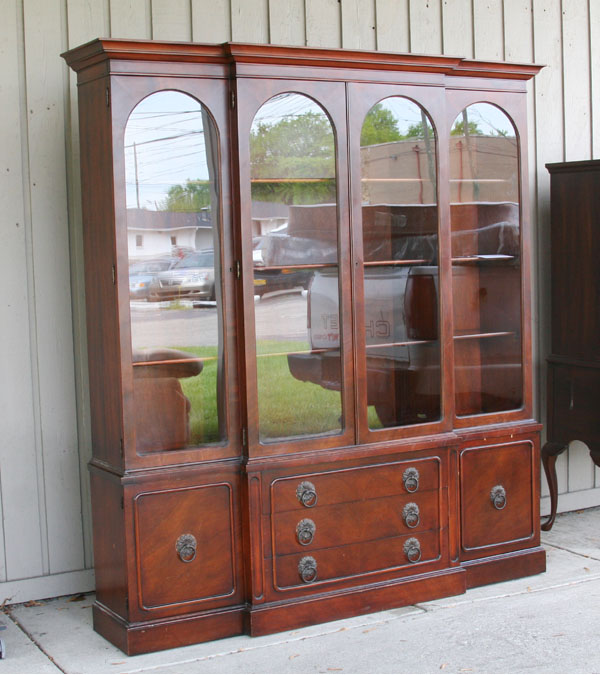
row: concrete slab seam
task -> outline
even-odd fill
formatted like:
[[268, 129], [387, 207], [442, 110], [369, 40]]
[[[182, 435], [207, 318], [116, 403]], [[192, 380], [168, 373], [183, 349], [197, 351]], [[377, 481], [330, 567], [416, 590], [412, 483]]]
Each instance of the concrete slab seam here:
[[24, 633], [27, 637], [46, 658], [58, 669], [63, 673], [67, 673], [55, 660], [41, 645], [29, 631], [21, 624], [17, 618], [13, 616], [10, 610], [10, 606], [5, 609], [5, 615], [13, 622], [16, 627]]

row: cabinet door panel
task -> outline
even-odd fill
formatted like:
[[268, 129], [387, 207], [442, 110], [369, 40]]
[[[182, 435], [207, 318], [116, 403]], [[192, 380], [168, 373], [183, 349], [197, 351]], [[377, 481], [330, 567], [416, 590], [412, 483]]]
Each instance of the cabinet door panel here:
[[523, 541], [533, 539], [535, 532], [533, 497], [533, 463], [536, 456], [534, 445], [531, 440], [485, 447], [466, 448], [460, 455], [462, 534], [462, 546], [465, 559], [481, 556], [483, 550], [489, 550], [490, 554], [498, 550], [508, 550], [521, 546]]

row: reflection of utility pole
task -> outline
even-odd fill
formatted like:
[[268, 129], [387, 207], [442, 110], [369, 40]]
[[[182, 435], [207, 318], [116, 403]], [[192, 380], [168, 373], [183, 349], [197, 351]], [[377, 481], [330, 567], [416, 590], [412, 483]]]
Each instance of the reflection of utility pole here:
[[138, 172], [137, 148], [135, 141], [133, 143], [134, 164], [135, 172], [135, 179], [136, 193], [137, 207], [139, 210], [140, 206], [139, 183]]
[[475, 169], [473, 151], [471, 143], [469, 125], [467, 109], [465, 108], [462, 112], [465, 140], [471, 175], [471, 179], [473, 180], [472, 186], [473, 192], [473, 201], [479, 201], [479, 184], [475, 179]]
[[433, 187], [433, 201], [436, 200], [435, 177], [434, 156], [432, 150], [427, 116], [424, 110], [421, 108], [421, 114], [425, 146], [428, 164], [429, 179]]

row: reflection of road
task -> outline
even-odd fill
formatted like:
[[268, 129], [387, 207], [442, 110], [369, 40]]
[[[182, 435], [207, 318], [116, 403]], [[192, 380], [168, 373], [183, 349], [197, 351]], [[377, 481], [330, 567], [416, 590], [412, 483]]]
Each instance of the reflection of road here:
[[[150, 303], [131, 301], [131, 316], [132, 344], [134, 348], [181, 347], [190, 346], [216, 346], [218, 342], [217, 308], [214, 303], [205, 303], [199, 306], [171, 309], [169, 303]], [[307, 301], [303, 294], [296, 293], [270, 294], [256, 302], [255, 308], [257, 339], [284, 340], [307, 340]]]

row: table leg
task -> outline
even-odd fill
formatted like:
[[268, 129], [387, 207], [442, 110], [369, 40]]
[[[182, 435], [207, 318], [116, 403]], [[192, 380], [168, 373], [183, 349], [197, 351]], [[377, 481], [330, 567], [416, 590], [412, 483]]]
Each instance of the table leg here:
[[550, 492], [551, 510], [550, 514], [546, 522], [541, 525], [541, 529], [548, 532], [552, 527], [556, 516], [558, 496], [558, 488], [555, 464], [558, 456], [567, 449], [568, 444], [555, 443], [548, 441], [543, 447], [541, 452], [542, 462], [549, 487]]

